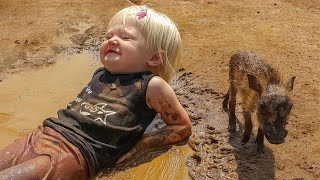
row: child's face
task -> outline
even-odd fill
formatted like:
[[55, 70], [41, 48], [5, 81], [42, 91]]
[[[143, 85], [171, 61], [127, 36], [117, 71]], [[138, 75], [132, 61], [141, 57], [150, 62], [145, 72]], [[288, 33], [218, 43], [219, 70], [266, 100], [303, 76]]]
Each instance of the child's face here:
[[106, 34], [106, 40], [101, 44], [100, 53], [100, 58], [102, 63], [106, 69], [113, 73], [131, 73], [144, 71], [148, 70], [147, 61], [152, 58], [152, 53], [147, 46], [145, 37], [142, 33], [142, 26], [138, 19], [133, 15], [127, 15], [125, 25], [123, 22], [123, 16], [115, 17], [112, 21]]

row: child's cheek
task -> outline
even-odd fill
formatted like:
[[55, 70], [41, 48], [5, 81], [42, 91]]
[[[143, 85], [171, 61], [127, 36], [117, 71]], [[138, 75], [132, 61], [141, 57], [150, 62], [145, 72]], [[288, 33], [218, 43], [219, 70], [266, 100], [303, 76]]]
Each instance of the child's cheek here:
[[104, 41], [101, 45], [100, 51], [106, 51], [107, 46], [108, 42], [109, 41]]
[[108, 43], [109, 42], [105, 41], [101, 44], [100, 51], [100, 56], [105, 56], [106, 54], [106, 52], [108, 47]]

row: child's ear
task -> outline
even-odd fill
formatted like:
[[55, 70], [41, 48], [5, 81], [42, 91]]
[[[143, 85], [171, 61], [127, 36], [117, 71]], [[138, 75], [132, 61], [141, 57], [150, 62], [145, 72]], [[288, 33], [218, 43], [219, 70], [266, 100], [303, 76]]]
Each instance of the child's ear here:
[[162, 64], [166, 61], [166, 52], [162, 50], [158, 52], [155, 52], [152, 57], [147, 61], [149, 62], [147, 62], [149, 66], [154, 67], [156, 67]]

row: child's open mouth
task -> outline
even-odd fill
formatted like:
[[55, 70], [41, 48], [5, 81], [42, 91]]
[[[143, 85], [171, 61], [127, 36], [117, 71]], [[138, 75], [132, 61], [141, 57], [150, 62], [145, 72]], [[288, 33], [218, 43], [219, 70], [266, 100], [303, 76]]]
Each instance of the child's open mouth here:
[[107, 55], [109, 53], [116, 53], [121, 55], [120, 51], [119, 50], [111, 49], [113, 48], [108, 48], [106, 51]]

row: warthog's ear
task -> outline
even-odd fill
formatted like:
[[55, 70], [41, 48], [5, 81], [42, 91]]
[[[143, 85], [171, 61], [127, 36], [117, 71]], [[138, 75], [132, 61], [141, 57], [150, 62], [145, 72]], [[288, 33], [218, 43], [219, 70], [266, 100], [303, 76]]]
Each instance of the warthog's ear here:
[[296, 77], [294, 76], [292, 76], [288, 81], [286, 87], [287, 91], [292, 91], [293, 89], [294, 82]]
[[262, 94], [262, 87], [258, 80], [255, 76], [248, 74], [247, 75], [247, 76], [249, 84], [249, 88], [255, 91], [260, 95]]

